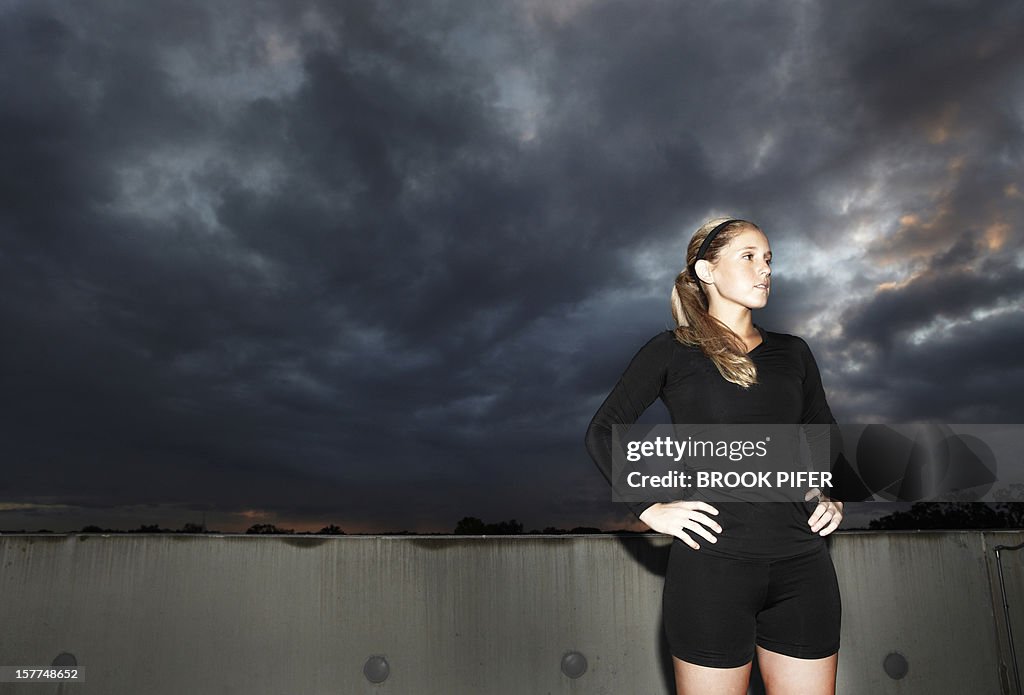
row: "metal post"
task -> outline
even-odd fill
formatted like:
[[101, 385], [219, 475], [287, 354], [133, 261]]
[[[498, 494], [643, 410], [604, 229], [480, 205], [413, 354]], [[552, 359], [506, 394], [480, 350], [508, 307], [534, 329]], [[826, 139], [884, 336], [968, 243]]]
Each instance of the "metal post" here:
[[1024, 547], [1024, 542], [1013, 546], [998, 545], [993, 548], [995, 553], [1000, 591], [1003, 607], [1004, 619], [1006, 627], [1008, 642], [1013, 669], [1015, 685], [1017, 695], [1022, 695], [1022, 687], [1020, 673], [1017, 661], [1012, 631], [1011, 619], [1006, 595], [1001, 557], [1001, 550], [1018, 550]]

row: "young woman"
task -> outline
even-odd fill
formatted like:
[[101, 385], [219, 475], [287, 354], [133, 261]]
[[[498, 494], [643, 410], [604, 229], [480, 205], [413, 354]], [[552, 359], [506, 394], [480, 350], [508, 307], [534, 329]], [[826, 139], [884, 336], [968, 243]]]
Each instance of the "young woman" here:
[[[841, 615], [841, 600], [834, 566], [824, 537], [836, 529], [842, 520], [843, 504], [812, 489], [804, 502], [714, 506], [704, 501], [643, 502], [630, 507], [652, 530], [674, 536], [663, 593], [664, 626], [672, 654], [678, 695], [745, 695], [755, 650], [768, 695], [832, 695], [835, 691]], [[749, 221], [719, 218], [705, 223], [688, 243], [686, 268], [677, 277], [670, 301], [677, 329], [660, 333], [640, 349], [591, 422], [585, 439], [588, 451], [606, 477], [612, 482], [612, 425], [632, 425], [656, 398], [664, 400], [674, 423], [756, 423], [833, 424], [816, 363], [806, 343], [800, 337], [767, 331], [752, 322], [751, 310], [766, 306], [771, 287], [771, 250], [764, 232]], [[812, 450], [821, 445], [820, 439], [806, 430]]]

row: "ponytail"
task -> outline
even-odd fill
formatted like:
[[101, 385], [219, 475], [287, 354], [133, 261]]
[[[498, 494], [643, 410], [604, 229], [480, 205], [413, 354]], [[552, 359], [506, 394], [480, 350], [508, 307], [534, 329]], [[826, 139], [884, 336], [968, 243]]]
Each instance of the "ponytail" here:
[[[698, 251], [710, 231], [729, 218], [718, 218], [705, 223], [695, 234], [688, 245], [687, 266], [677, 275], [670, 297], [671, 311], [677, 325], [674, 331], [677, 341], [685, 345], [698, 347], [713, 362], [724, 379], [745, 388], [757, 383], [757, 370], [752, 360], [747, 356], [742, 339], [726, 325], [708, 313], [708, 299], [702, 286], [691, 269], [695, 263]], [[723, 228], [708, 246], [704, 259], [714, 260], [726, 244], [745, 226], [757, 227], [749, 222], [739, 220]]]

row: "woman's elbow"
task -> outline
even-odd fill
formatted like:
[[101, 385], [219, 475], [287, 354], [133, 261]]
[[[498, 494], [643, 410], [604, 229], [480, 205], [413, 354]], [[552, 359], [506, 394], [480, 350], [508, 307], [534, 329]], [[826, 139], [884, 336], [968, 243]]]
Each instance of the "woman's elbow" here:
[[589, 425], [585, 433], [584, 442], [587, 451], [593, 456], [604, 448], [609, 435], [609, 429], [603, 425], [595, 418]]

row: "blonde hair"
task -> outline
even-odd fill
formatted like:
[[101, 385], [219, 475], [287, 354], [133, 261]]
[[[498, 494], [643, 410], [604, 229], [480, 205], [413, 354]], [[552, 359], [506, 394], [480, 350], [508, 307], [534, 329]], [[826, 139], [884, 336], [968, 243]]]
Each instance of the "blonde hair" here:
[[[670, 298], [672, 314], [676, 322], [675, 337], [681, 344], [698, 347], [713, 362], [724, 379], [745, 388], [757, 383], [757, 370], [752, 360], [747, 356], [743, 340], [725, 324], [708, 313], [709, 302], [701, 281], [697, 280], [691, 271], [697, 260], [696, 256], [704, 240], [715, 227], [732, 218], [720, 217], [705, 222], [696, 232], [689, 242], [686, 257], [686, 266], [677, 276]], [[714, 263], [726, 245], [745, 228], [761, 229], [746, 220], [737, 220], [723, 228], [712, 240], [703, 258]]]

